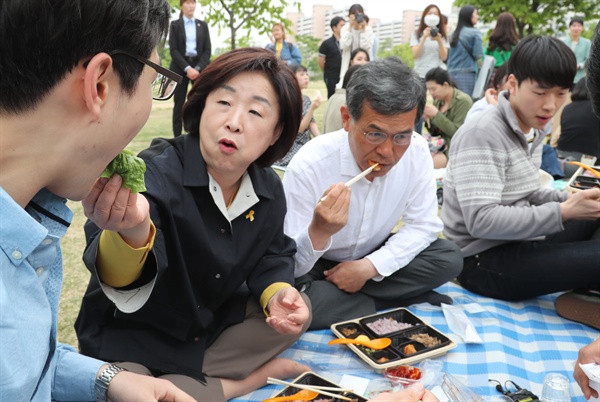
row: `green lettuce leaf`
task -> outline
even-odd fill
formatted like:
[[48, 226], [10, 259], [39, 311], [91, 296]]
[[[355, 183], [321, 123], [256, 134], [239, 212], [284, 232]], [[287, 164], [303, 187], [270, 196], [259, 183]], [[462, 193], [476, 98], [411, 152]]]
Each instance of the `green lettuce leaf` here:
[[144, 161], [129, 150], [123, 150], [109, 164], [101, 175], [102, 178], [111, 178], [114, 174], [118, 174], [123, 178], [122, 186], [129, 189], [134, 193], [146, 191], [144, 179], [144, 174], [146, 170], [146, 166]]

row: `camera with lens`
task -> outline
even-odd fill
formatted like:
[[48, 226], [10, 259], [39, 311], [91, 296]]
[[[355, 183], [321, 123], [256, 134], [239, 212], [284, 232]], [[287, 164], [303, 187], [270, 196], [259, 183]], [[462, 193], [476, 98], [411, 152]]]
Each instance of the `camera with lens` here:
[[430, 33], [431, 37], [436, 37], [439, 33], [439, 28], [437, 27], [431, 27], [430, 29]]
[[358, 14], [355, 14], [355, 19], [357, 23], [362, 23], [364, 20], [364, 14], [360, 13], [356, 13]]

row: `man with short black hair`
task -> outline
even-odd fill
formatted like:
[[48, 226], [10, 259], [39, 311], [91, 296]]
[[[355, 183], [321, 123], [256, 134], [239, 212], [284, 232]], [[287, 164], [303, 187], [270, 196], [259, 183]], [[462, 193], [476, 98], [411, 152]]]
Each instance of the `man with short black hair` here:
[[57, 342], [58, 308], [63, 272], [60, 242], [74, 216], [65, 204], [67, 199], [80, 200], [87, 195], [106, 166], [135, 136], [147, 120], [152, 106], [152, 97], [166, 99], [174, 87], [167, 85], [173, 80], [177, 81], [182, 78], [160, 66], [156, 48], [168, 29], [170, 10], [166, 0], [114, 1], [78, 1], [3, 0], [0, 4], [0, 123], [1, 131], [0, 176], [0, 401], [96, 400], [131, 401], [192, 401], [190, 397], [168, 381], [131, 373], [118, 366], [81, 355], [73, 347]]
[[444, 201], [442, 209], [445, 237], [459, 244], [464, 257], [464, 268], [459, 278], [461, 285], [470, 291], [490, 297], [506, 300], [521, 300], [563, 290], [593, 286], [600, 288], [598, 265], [600, 258], [600, 189], [596, 188], [573, 193], [541, 187], [539, 176], [545, 127], [564, 102], [576, 72], [576, 61], [573, 52], [561, 40], [546, 36], [528, 36], [515, 47], [508, 62], [508, 90], [500, 93], [497, 106], [485, 111], [459, 128], [453, 139], [444, 185]]
[[319, 49], [318, 62], [319, 66], [323, 72], [328, 94], [328, 98], [332, 96], [335, 91], [336, 84], [340, 81], [340, 76], [342, 53], [339, 42], [341, 30], [345, 24], [345, 20], [341, 17], [337, 16], [331, 19], [330, 24], [332, 32], [332, 36], [322, 42]]

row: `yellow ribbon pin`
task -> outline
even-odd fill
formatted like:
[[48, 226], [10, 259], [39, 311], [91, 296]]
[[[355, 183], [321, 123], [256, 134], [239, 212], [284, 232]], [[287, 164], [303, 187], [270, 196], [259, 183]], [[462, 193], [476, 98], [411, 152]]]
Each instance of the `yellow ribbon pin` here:
[[254, 211], [252, 210], [250, 210], [248, 214], [244, 217], [247, 219], [248, 219], [252, 222], [254, 219]]

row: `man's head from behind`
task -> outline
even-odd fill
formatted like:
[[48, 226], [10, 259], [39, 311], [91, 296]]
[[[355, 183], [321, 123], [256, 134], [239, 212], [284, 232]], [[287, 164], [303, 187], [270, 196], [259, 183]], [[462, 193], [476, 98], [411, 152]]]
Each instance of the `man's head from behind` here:
[[522, 39], [514, 49], [508, 62], [508, 74], [507, 85], [510, 95], [511, 106], [516, 115], [523, 133], [528, 132], [531, 128], [542, 129], [560, 108], [564, 102], [576, 73], [576, 60], [574, 54], [568, 46], [561, 41], [553, 37], [532, 35]]
[[[52, 1], [26, 0], [3, 0], [0, 6], [0, 73], [0, 114], [19, 114], [33, 109], [75, 66], [98, 53], [123, 50], [148, 59], [168, 29], [170, 11], [166, 0], [135, 0], [127, 1], [105, 0], [83, 1], [78, 0]], [[130, 57], [120, 57], [114, 65], [124, 91], [131, 96], [145, 65]]]
[[349, 134], [350, 147], [358, 164], [363, 170], [369, 167], [369, 162], [378, 162], [382, 168], [373, 176], [381, 176], [387, 173], [401, 158], [410, 144], [414, 125], [421, 117], [426, 100], [425, 87], [419, 77], [398, 58], [390, 57], [373, 61], [362, 66], [354, 72], [346, 88], [346, 105], [342, 107], [342, 120], [344, 127]]

